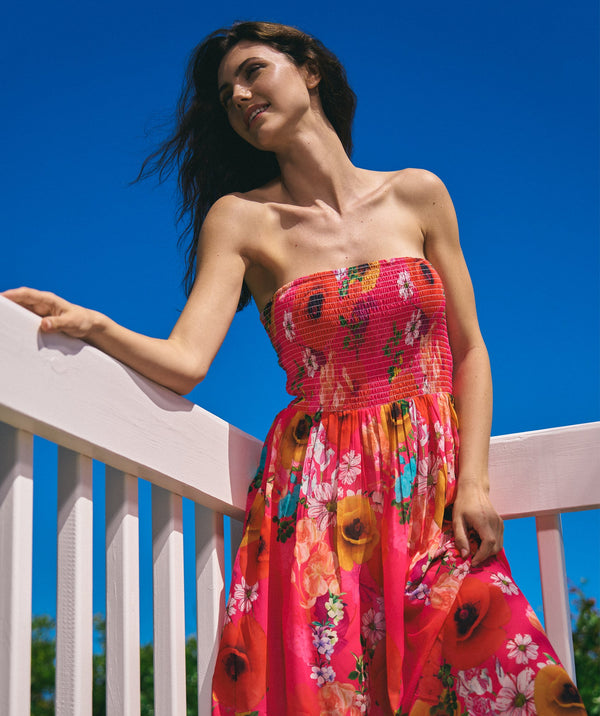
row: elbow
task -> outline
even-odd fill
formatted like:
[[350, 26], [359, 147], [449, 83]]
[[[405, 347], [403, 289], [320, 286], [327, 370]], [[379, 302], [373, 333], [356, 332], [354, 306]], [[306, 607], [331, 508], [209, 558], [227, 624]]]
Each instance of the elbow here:
[[195, 366], [193, 370], [187, 371], [176, 376], [168, 387], [172, 390], [180, 395], [184, 396], [188, 394], [200, 383], [205, 379], [208, 370], [200, 366]]

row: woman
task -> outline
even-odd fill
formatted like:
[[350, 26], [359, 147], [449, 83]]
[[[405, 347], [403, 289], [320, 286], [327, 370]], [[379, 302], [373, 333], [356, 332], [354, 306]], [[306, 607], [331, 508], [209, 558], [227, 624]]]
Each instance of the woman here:
[[[169, 339], [161, 341], [130, 332], [100, 314], [42, 292], [22, 288], [4, 294], [44, 317], [40, 328], [81, 337], [167, 387], [184, 394], [204, 378], [235, 313], [252, 295], [287, 376], [293, 402], [277, 416], [265, 442], [261, 463], [250, 490], [244, 537], [235, 563], [214, 682], [214, 714], [266, 714], [585, 713], [578, 694], [555, 655], [530, 607], [514, 584], [502, 552], [502, 522], [488, 499], [487, 457], [492, 405], [490, 366], [478, 326], [471, 284], [461, 250], [453, 206], [443, 183], [427, 171], [372, 172], [354, 166], [349, 159], [354, 99], [340, 64], [318, 41], [293, 28], [265, 23], [241, 23], [209, 36], [193, 53], [175, 135], [151, 158], [150, 171], [165, 171], [178, 162], [184, 213], [189, 212], [192, 237], [188, 253], [188, 301]], [[457, 465], [460, 426], [460, 472]]]

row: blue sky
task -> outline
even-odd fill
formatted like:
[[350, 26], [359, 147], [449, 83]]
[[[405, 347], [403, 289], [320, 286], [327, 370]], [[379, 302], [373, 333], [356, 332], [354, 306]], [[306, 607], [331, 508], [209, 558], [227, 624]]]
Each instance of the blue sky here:
[[[2, 254], [0, 288], [25, 284], [51, 290], [75, 302], [99, 309], [130, 328], [166, 337], [183, 304], [181, 255], [176, 248], [173, 184], [157, 187], [151, 181], [129, 187], [143, 159], [163, 135], [179, 91], [187, 55], [209, 31], [238, 19], [266, 19], [294, 24], [316, 35], [342, 59], [359, 100], [355, 126], [355, 163], [382, 171], [410, 166], [429, 168], [443, 178], [455, 201], [465, 253], [475, 286], [481, 325], [491, 356], [495, 385], [494, 435], [598, 420], [599, 416], [598, 67], [598, 6], [590, 0], [556, 1], [524, 0], [369, 4], [330, 2], [286, 9], [280, 2], [241, 3], [87, 2], [42, 3], [36, 0], [6, 10], [0, 56], [6, 74], [3, 84]], [[283, 377], [253, 305], [237, 317], [206, 381], [191, 393], [192, 400], [252, 434], [263, 438], [275, 413], [288, 402]], [[586, 592], [600, 598], [599, 550], [600, 515], [596, 512], [564, 517], [569, 576], [576, 582], [587, 577]], [[535, 608], [541, 606], [532, 520], [507, 523], [507, 551], [515, 576]], [[38, 443], [36, 499], [36, 546], [53, 545], [55, 491], [52, 447]], [[54, 610], [54, 557], [43, 550], [35, 566], [34, 612]], [[151, 638], [148, 549], [142, 555], [142, 639]], [[95, 587], [95, 609], [102, 610], [102, 580]], [[142, 539], [149, 539], [148, 520], [142, 517]], [[102, 531], [98, 530], [97, 561], [101, 565]], [[99, 467], [96, 489], [100, 498], [103, 478]], [[148, 502], [144, 485], [142, 507]]]

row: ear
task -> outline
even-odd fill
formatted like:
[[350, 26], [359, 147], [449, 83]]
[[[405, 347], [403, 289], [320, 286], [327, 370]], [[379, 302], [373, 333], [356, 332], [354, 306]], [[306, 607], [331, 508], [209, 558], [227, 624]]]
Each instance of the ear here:
[[304, 72], [306, 85], [309, 90], [315, 89], [319, 84], [321, 80], [321, 76], [320, 72], [316, 63], [310, 60], [308, 60], [303, 66], [303, 70]]

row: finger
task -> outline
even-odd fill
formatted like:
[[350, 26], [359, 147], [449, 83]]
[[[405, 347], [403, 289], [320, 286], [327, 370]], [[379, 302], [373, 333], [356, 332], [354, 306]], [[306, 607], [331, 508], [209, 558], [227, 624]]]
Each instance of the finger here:
[[3, 295], [16, 303], [41, 316], [51, 315], [60, 312], [60, 300], [55, 294], [25, 287], [15, 289], [11, 289], [3, 292]]
[[463, 521], [461, 517], [456, 517], [453, 521], [453, 526], [456, 548], [464, 559], [469, 555], [469, 544], [466, 529]]
[[499, 552], [500, 546], [496, 538], [488, 536], [487, 538], [482, 539], [481, 544], [472, 559], [472, 566], [477, 566], [482, 563], [491, 556]]

